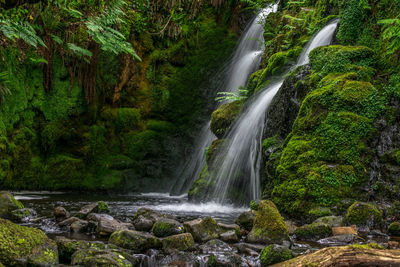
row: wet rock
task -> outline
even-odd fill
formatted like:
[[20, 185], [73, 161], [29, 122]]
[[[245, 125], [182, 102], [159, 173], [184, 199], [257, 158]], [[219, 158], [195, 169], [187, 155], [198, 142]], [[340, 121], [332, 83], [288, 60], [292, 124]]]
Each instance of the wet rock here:
[[382, 211], [376, 205], [369, 203], [360, 202], [356, 202], [351, 205], [347, 211], [346, 216], [346, 221], [350, 224], [354, 224], [360, 227], [366, 226], [371, 229], [382, 221]]
[[66, 226], [70, 226], [73, 223], [80, 220], [79, 218], [75, 217], [71, 217], [57, 224], [62, 227]]
[[198, 219], [190, 221], [184, 223], [184, 227], [186, 231], [187, 232], [191, 233], [194, 238], [196, 242], [205, 242], [209, 240], [218, 238], [220, 230], [216, 222], [213, 218], [209, 217], [202, 219]]
[[343, 226], [344, 224], [344, 218], [341, 216], [326, 216], [324, 217], [319, 218], [313, 222], [328, 224], [330, 227], [336, 227]]
[[144, 252], [149, 249], [154, 248], [154, 249], [161, 248], [162, 244], [160, 240], [153, 235], [136, 231], [128, 230], [122, 230], [115, 232], [111, 235], [109, 239], [109, 243], [116, 245], [122, 248], [128, 249], [134, 251], [134, 253], [140, 253]]
[[106, 214], [93, 213], [90, 213], [87, 217], [86, 219], [89, 221], [93, 221], [98, 222], [102, 219], [107, 219], [111, 220], [115, 219], [110, 215]]
[[93, 203], [82, 207], [80, 211], [74, 216], [77, 217], [81, 219], [86, 219], [87, 216], [91, 213], [95, 213], [99, 211], [98, 209], [98, 205], [97, 203]]
[[70, 228], [71, 232], [76, 233], [83, 233], [87, 231], [89, 224], [89, 222], [82, 220], [79, 219], [79, 220], [74, 221], [70, 226]]
[[235, 224], [230, 224], [218, 223], [218, 226], [221, 232], [234, 231], [239, 232], [240, 230], [240, 229], [239, 225]]
[[229, 252], [236, 252], [236, 248], [231, 247], [230, 245], [218, 239], [212, 239], [214, 240], [210, 240], [204, 244], [199, 246], [200, 251], [204, 254], [216, 253]]
[[300, 240], [307, 240], [305, 241], [313, 240], [315, 241], [324, 238], [328, 237], [332, 235], [332, 229], [329, 225], [322, 223], [314, 222], [314, 223], [306, 225], [300, 227], [295, 230], [296, 238]]
[[289, 249], [283, 246], [277, 245], [271, 245], [266, 247], [261, 251], [260, 258], [261, 262], [261, 266], [268, 266], [277, 263], [285, 261], [293, 258], [294, 256], [293, 252]]
[[169, 236], [167, 237], [162, 240], [163, 249], [166, 251], [172, 249], [176, 249], [182, 251], [191, 250], [194, 246], [195, 245], [193, 237], [190, 233], [184, 233], [182, 234], [175, 235]]
[[239, 242], [239, 239], [236, 233], [236, 231], [232, 230], [225, 232], [221, 234], [220, 235], [220, 239], [225, 242], [230, 243], [234, 243]]
[[148, 219], [141, 215], [138, 216], [138, 217], [134, 219], [133, 224], [136, 230], [141, 231], [149, 231], [152, 229], [153, 225], [154, 224], [152, 220]]
[[337, 235], [319, 240], [316, 242], [324, 246], [342, 246], [356, 243], [364, 241], [363, 239], [358, 236], [354, 234], [345, 234], [341, 235]]
[[228, 267], [245, 266], [249, 266], [244, 262], [243, 258], [236, 254], [232, 253], [223, 253], [221, 254], [211, 254], [208, 259], [207, 264], [207, 266], [224, 266]]
[[70, 214], [64, 207], [60, 206], [59, 206], [54, 209], [54, 217], [55, 217], [57, 222], [60, 222], [70, 217]]
[[111, 218], [102, 217], [98, 222], [98, 224], [96, 230], [97, 234], [101, 235], [102, 236], [109, 236], [113, 233], [120, 230], [127, 229], [128, 229], [127, 225], [125, 224], [123, 224], [113, 218], [109, 219]]
[[246, 211], [242, 213], [241, 213], [237, 219], [236, 219], [235, 223], [244, 229], [250, 232], [253, 226], [256, 215], [255, 215], [254, 211]]
[[308, 244], [294, 243], [290, 248], [295, 256], [297, 256], [310, 253], [315, 251], [318, 249], [314, 249]]
[[390, 224], [388, 228], [388, 231], [387, 231], [390, 236], [400, 236], [400, 222], [394, 222]]
[[48, 265], [50, 266], [58, 264], [58, 252], [56, 243], [47, 237], [41, 230], [22, 226], [13, 223], [7, 220], [0, 219], [0, 262], [7, 266], [43, 266]]
[[11, 212], [18, 209], [23, 209], [24, 207], [22, 203], [15, 199], [13, 195], [11, 193], [4, 191], [0, 191], [0, 218], [3, 218], [12, 219], [12, 215]]
[[174, 235], [182, 234], [184, 229], [182, 224], [175, 220], [166, 218], [162, 218], [155, 222], [152, 228], [152, 230], [153, 234], [157, 237], [164, 237]]
[[354, 226], [346, 227], [332, 227], [332, 233], [334, 236], [339, 235], [356, 235], [358, 234], [356, 225], [352, 225]]
[[21, 209], [13, 210], [11, 213], [13, 221], [20, 222], [24, 222], [32, 220], [37, 214], [35, 210], [33, 209], [28, 208], [25, 208]]
[[275, 243], [281, 243], [285, 240], [289, 240], [288, 230], [283, 218], [280, 214], [274, 203], [268, 200], [264, 200], [260, 202], [257, 212], [256, 210], [256, 216], [253, 227], [251, 231], [247, 237], [247, 242], [254, 243], [270, 244]]
[[288, 233], [291, 235], [293, 235], [296, 229], [298, 228], [295, 223], [289, 220], [288, 220], [286, 221], [285, 222], [285, 223], [288, 229]]
[[134, 265], [124, 257], [121, 253], [115, 250], [107, 250], [87, 249], [83, 249], [85, 250], [80, 250], [76, 252], [72, 255], [72, 259], [71, 263], [72, 265], [95, 266], [101, 266], [130, 267]]
[[242, 103], [239, 101], [234, 101], [234, 102], [223, 104], [216, 110], [213, 113], [211, 117], [211, 121], [210, 128], [213, 133], [220, 139], [224, 136], [227, 130], [228, 130], [239, 114], [242, 106]]
[[396, 241], [389, 241], [388, 244], [388, 249], [400, 249], [400, 243]]
[[262, 245], [254, 244], [246, 243], [245, 243], [241, 242], [243, 243], [239, 243], [232, 245], [235, 247], [241, 252], [244, 252], [248, 250], [249, 249], [257, 252], [261, 252], [264, 247], [266, 246]]
[[147, 208], [140, 208], [135, 214], [132, 222], [136, 230], [143, 231], [150, 231], [156, 221], [161, 219], [162, 218], [176, 219], [172, 216], [166, 215]]

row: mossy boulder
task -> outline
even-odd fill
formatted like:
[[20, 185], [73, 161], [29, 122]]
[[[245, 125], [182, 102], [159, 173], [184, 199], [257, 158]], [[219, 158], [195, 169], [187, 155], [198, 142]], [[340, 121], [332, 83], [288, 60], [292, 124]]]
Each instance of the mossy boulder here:
[[315, 219], [326, 216], [328, 216], [332, 215], [332, 210], [331, 212], [330, 208], [324, 207], [318, 207], [311, 209], [308, 213], [310, 217], [310, 218]]
[[358, 202], [358, 201], [354, 203], [348, 208], [346, 215], [346, 221], [350, 224], [354, 224], [358, 226], [364, 226], [373, 227], [380, 223], [382, 219], [382, 216], [383, 212], [374, 204], [370, 203]]
[[225, 134], [228, 130], [239, 114], [242, 106], [242, 103], [239, 101], [234, 101], [234, 102], [223, 104], [215, 111], [213, 113], [211, 119], [211, 123], [210, 127], [212, 132], [219, 138], [221, 139]]
[[27, 265], [32, 266], [53, 265], [58, 264], [58, 252], [56, 243], [47, 237], [42, 230], [17, 225], [7, 220], [0, 219], [0, 261], [7, 266], [23, 266]]
[[262, 200], [258, 206], [258, 210], [256, 211], [256, 215], [252, 229], [247, 237], [247, 241], [251, 243], [261, 243], [266, 244], [277, 243], [281, 243], [289, 238], [288, 235], [288, 229], [282, 217], [274, 203], [268, 200]]
[[185, 233], [176, 235], [169, 236], [167, 237], [162, 240], [163, 248], [165, 250], [176, 249], [182, 251], [191, 250], [194, 246], [194, 240], [193, 236], [189, 233]]
[[12, 218], [13, 221], [20, 222], [27, 221], [31, 219], [35, 216], [37, 215], [36, 211], [32, 209], [28, 208], [24, 208], [22, 209], [18, 209], [14, 210], [11, 212]]
[[154, 249], [161, 248], [162, 244], [160, 240], [154, 236], [150, 234], [129, 230], [122, 230], [113, 233], [109, 239], [109, 243], [113, 244], [122, 248], [128, 249], [134, 251], [134, 253], [142, 253], [149, 249]]
[[15, 199], [13, 195], [9, 192], [1, 191], [0, 194], [0, 217], [3, 218], [12, 218], [12, 211], [19, 209], [23, 209], [24, 207], [22, 203]]
[[152, 230], [153, 234], [157, 237], [163, 237], [180, 234], [183, 233], [184, 228], [182, 224], [175, 220], [166, 218], [162, 218], [154, 223]]
[[320, 222], [314, 222], [314, 223], [306, 225], [299, 227], [295, 230], [295, 232], [297, 239], [302, 240], [308, 240], [306, 241], [312, 240], [316, 241], [317, 240], [328, 237], [332, 235], [332, 227], [327, 224]]
[[127, 131], [135, 129], [137, 127], [140, 120], [140, 114], [138, 110], [134, 108], [119, 108], [117, 112], [117, 117], [115, 122], [117, 131]]
[[323, 223], [331, 227], [339, 227], [344, 225], [344, 218], [341, 216], [324, 216], [326, 217], [321, 217], [314, 221], [314, 222], [319, 223]]
[[185, 231], [191, 233], [193, 237], [196, 242], [205, 242], [219, 237], [220, 229], [216, 221], [211, 217], [207, 217], [203, 219], [198, 219], [186, 222], [184, 224]]
[[102, 266], [107, 267], [105, 266], [126, 267], [133, 267], [132, 263], [124, 257], [124, 255], [117, 250], [100, 250], [92, 248], [88, 248], [90, 249], [85, 249], [76, 251], [72, 256], [71, 265], [90, 266]]
[[250, 232], [253, 227], [254, 221], [256, 217], [256, 213], [252, 210], [249, 211], [246, 211], [240, 214], [238, 218], [236, 219], [235, 223], [239, 225], [242, 228]]
[[264, 267], [291, 259], [295, 256], [294, 255], [293, 252], [289, 249], [283, 246], [277, 245], [269, 245], [262, 250], [260, 254], [261, 266]]
[[387, 233], [392, 236], [400, 236], [400, 222], [394, 222], [389, 225]]

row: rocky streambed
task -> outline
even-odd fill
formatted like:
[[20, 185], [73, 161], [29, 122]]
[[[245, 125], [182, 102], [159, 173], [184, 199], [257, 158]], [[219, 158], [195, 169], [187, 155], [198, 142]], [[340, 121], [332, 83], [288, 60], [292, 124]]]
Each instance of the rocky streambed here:
[[[354, 202], [343, 216], [324, 215], [307, 224], [285, 220], [271, 201], [264, 200], [251, 206], [253, 210], [242, 210], [231, 223], [227, 218], [220, 220], [209, 216], [189, 217], [159, 211], [145, 207], [139, 208], [133, 213], [118, 217], [107, 202], [101, 201], [88, 202], [76, 210], [57, 205], [47, 212], [48, 216], [42, 216], [44, 211], [36, 211], [29, 201], [25, 203], [26, 208], [8, 192], [0, 192], [0, 223], [0, 262], [6, 266], [173, 266], [267, 266], [275, 264], [282, 266], [377, 266], [400, 266], [400, 249], [395, 237], [400, 235], [400, 223], [394, 222], [387, 227], [384, 222], [387, 218], [388, 212], [371, 203]], [[38, 228], [42, 224], [53, 225], [53, 229], [60, 230], [45, 233]]]

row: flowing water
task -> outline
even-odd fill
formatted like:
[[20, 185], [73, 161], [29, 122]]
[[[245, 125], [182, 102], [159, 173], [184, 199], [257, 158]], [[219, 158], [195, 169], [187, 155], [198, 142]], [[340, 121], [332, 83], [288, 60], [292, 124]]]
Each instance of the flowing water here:
[[[232, 58], [226, 65], [221, 74], [216, 75], [224, 80], [218, 91], [229, 92], [238, 92], [238, 88], [245, 85], [250, 76], [259, 66], [264, 49], [264, 40], [263, 38], [265, 18], [271, 13], [277, 11], [278, 4], [274, 4], [262, 9], [253, 20], [249, 23], [239, 41], [238, 45]], [[180, 195], [187, 192], [194, 181], [199, 175], [205, 163], [205, 151], [216, 138], [210, 129], [210, 120], [202, 128], [196, 139], [197, 144], [193, 152], [182, 168], [176, 175], [178, 178], [176, 183], [171, 190], [172, 194]]]
[[[215, 186], [210, 186], [209, 198], [221, 204], [232, 202], [241, 204], [245, 204], [254, 199], [258, 199], [261, 197], [260, 186], [260, 173], [261, 159], [262, 133], [264, 128], [265, 116], [266, 111], [273, 98], [280, 88], [285, 78], [286, 73], [273, 82], [269, 85], [260, 93], [256, 95], [248, 102], [247, 107], [240, 117], [231, 128], [224, 138], [227, 140], [220, 150], [216, 160], [215, 166], [219, 166], [210, 173], [210, 183], [215, 183]], [[336, 20], [330, 23], [315, 35], [308, 43], [303, 50], [292, 70], [309, 62], [309, 53], [317, 47], [328, 45], [331, 43], [338, 21]], [[238, 197], [239, 195], [244, 197]]]

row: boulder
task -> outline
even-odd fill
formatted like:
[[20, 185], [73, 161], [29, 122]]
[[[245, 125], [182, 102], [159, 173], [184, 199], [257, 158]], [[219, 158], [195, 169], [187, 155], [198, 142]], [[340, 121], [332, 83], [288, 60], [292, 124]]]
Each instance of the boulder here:
[[209, 241], [199, 246], [201, 253], [206, 254], [220, 253], [227, 252], [237, 252], [237, 249], [234, 247], [232, 247], [228, 244], [222, 241], [217, 239], [212, 239], [214, 240], [209, 240]]
[[288, 233], [288, 229], [285, 223], [283, 218], [280, 214], [274, 203], [268, 200], [264, 200], [260, 202], [257, 212], [256, 210], [256, 216], [253, 227], [247, 237], [247, 242], [254, 243], [270, 244], [275, 243], [281, 243], [285, 240], [289, 239]]
[[285, 261], [293, 258], [294, 256], [293, 252], [289, 249], [283, 246], [277, 245], [269, 245], [262, 250], [260, 256], [261, 266], [266, 267], [264, 266], [269, 266], [273, 264]]
[[175, 220], [166, 218], [162, 218], [155, 222], [152, 228], [152, 230], [153, 234], [157, 237], [164, 237], [174, 235], [182, 234], [184, 229], [182, 224]]
[[229, 231], [234, 231], [238, 233], [239, 231], [240, 233], [240, 229], [239, 225], [235, 224], [230, 224], [218, 223], [218, 226], [221, 232], [223, 233]]
[[56, 243], [47, 237], [43, 231], [37, 229], [21, 226], [0, 218], [0, 262], [7, 266], [35, 266], [54, 265], [58, 264], [58, 252]]
[[79, 220], [74, 221], [70, 226], [70, 231], [74, 233], [83, 233], [87, 231], [89, 224], [89, 222], [82, 220], [79, 219]]
[[400, 222], [394, 222], [389, 225], [387, 233], [391, 236], [400, 236]]
[[14, 210], [11, 212], [11, 216], [14, 221], [21, 222], [25, 222], [33, 219], [37, 214], [35, 210], [33, 209], [28, 208], [24, 208], [22, 209], [18, 209]]
[[61, 222], [70, 217], [70, 215], [68, 211], [63, 207], [61, 206], [59, 206], [54, 209], [54, 217], [55, 217], [57, 222]]
[[342, 235], [337, 235], [330, 237], [318, 240], [317, 243], [323, 246], [342, 246], [364, 241], [363, 239], [358, 236], [354, 234], [344, 234]]
[[218, 238], [219, 236], [220, 230], [216, 222], [213, 218], [209, 217], [202, 219], [198, 219], [186, 222], [184, 224], [185, 231], [191, 233], [194, 238], [195, 242], [205, 242], [209, 240]]
[[254, 222], [256, 216], [254, 211], [250, 210], [251, 211], [246, 211], [240, 214], [238, 218], [236, 219], [235, 223], [241, 227], [242, 228], [250, 232], [253, 226]]
[[171, 216], [161, 214], [155, 211], [148, 208], [140, 208], [135, 214], [132, 222], [136, 230], [143, 231], [150, 231], [152, 228], [154, 223], [158, 220], [162, 218], [166, 218], [175, 219]]
[[328, 225], [323, 223], [315, 222], [314, 223], [306, 225], [300, 227], [295, 230], [296, 238], [300, 240], [304, 240], [308, 241], [312, 240], [314, 241], [331, 236], [332, 234], [332, 228]]
[[242, 243], [238, 243], [233, 245], [235, 247], [241, 252], [245, 252], [249, 250], [255, 251], [257, 252], [261, 252], [265, 247], [266, 246], [258, 244]]
[[64, 220], [58, 223], [58, 225], [62, 227], [66, 226], [70, 226], [73, 223], [80, 220], [79, 218], [75, 217], [71, 217], [69, 218]]
[[106, 267], [110, 266], [119, 267], [130, 267], [134, 265], [130, 261], [126, 259], [124, 255], [116, 250], [101, 250], [95, 249], [89, 248], [91, 249], [85, 249], [76, 251], [72, 256], [71, 265], [92, 266], [99, 266]]
[[134, 219], [133, 224], [136, 230], [141, 231], [150, 231], [152, 228], [154, 223], [152, 220], [148, 219], [141, 215], [140, 215]]
[[366, 245], [355, 245], [325, 248], [311, 254], [304, 255], [272, 266], [276, 267], [296, 267], [317, 266], [321, 267], [342, 266], [400, 266], [400, 250], [385, 250], [375, 244], [370, 244]]
[[97, 203], [94, 203], [90, 204], [83, 206], [80, 210], [75, 216], [81, 219], [86, 219], [87, 216], [91, 213], [95, 213], [99, 211]]
[[322, 223], [323, 223], [331, 227], [336, 227], [343, 226], [344, 224], [344, 218], [341, 216], [327, 216], [319, 218], [313, 222]]
[[358, 234], [356, 225], [352, 225], [354, 226], [346, 227], [332, 227], [332, 232], [333, 236], [340, 235], [356, 235]]
[[370, 228], [370, 229], [376, 226], [381, 222], [383, 212], [375, 205], [370, 203], [358, 202], [354, 202], [348, 209], [346, 215], [346, 221], [350, 224], [354, 224], [358, 226], [366, 226]]
[[103, 217], [98, 221], [98, 224], [96, 230], [97, 234], [98, 234], [102, 236], [109, 236], [113, 233], [120, 230], [127, 229], [128, 229], [127, 224], [125, 224], [121, 223], [113, 218], [111, 219]]
[[163, 249], [166, 251], [172, 249], [174, 249], [182, 251], [191, 250], [194, 246], [195, 245], [193, 237], [190, 233], [184, 233], [182, 234], [175, 235], [169, 236], [167, 237], [162, 240]]
[[211, 120], [210, 128], [213, 133], [220, 139], [223, 138], [223, 137], [232, 124], [236, 119], [240, 112], [242, 105], [243, 104], [239, 101], [234, 101], [234, 102], [223, 104], [216, 110], [212, 113]]
[[136, 231], [128, 230], [122, 230], [115, 232], [111, 235], [109, 239], [109, 243], [113, 244], [122, 248], [131, 250], [135, 253], [140, 253], [144, 252], [149, 249], [153, 248], [157, 249], [162, 247], [161, 241], [153, 235]]
[[0, 191], [0, 218], [6, 218], [11, 220], [12, 216], [11, 212], [18, 209], [23, 209], [24, 207], [22, 203], [15, 199], [13, 195], [11, 193], [4, 191]]
[[239, 239], [236, 233], [236, 231], [232, 230], [225, 232], [221, 234], [220, 235], [220, 239], [225, 242], [230, 243], [235, 243], [239, 242]]

